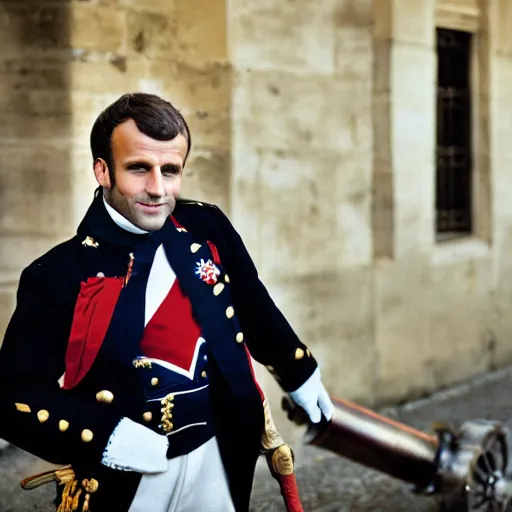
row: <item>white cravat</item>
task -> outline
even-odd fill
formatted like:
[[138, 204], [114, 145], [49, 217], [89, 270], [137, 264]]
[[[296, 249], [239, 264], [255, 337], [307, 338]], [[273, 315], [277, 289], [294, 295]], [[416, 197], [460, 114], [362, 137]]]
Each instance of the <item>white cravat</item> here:
[[136, 226], [123, 216], [116, 210], [108, 204], [104, 196], [103, 197], [103, 201], [106, 209], [112, 219], [118, 226], [127, 231], [136, 234], [147, 234], [148, 232], [141, 229]]

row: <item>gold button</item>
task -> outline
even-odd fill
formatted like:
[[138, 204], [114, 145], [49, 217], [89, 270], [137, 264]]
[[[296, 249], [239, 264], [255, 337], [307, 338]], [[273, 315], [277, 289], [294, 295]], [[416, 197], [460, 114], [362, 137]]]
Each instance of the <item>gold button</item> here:
[[145, 412], [143, 415], [143, 417], [144, 421], [149, 422], [152, 420], [152, 413], [150, 412]]
[[94, 436], [92, 431], [88, 429], [84, 429], [81, 434], [81, 437], [82, 441], [87, 443], [91, 441], [93, 441], [92, 440]]
[[153, 386], [157, 386], [159, 382], [159, 379], [155, 377], [151, 379], [151, 385]]
[[201, 245], [196, 243], [193, 243], [190, 247], [190, 249], [192, 253], [196, 253], [201, 247]]
[[295, 352], [295, 359], [298, 360], [302, 359], [304, 357], [305, 353], [303, 349], [299, 348], [297, 348]]
[[231, 319], [234, 315], [234, 308], [231, 306], [229, 306], [226, 310], [226, 315], [228, 319]]
[[30, 406], [26, 404], [20, 403], [15, 403], [15, 406], [18, 411], [26, 413], [30, 413], [31, 411]]
[[37, 417], [40, 423], [42, 423], [46, 422], [49, 418], [49, 412], [46, 410], [41, 410], [37, 412]]
[[205, 371], [204, 370], [201, 374], [202, 377], [205, 378], [207, 377], [207, 372]]
[[244, 336], [242, 332], [239, 332], [236, 336], [236, 340], [238, 343], [242, 343], [244, 339]]
[[59, 429], [61, 432], [65, 432], [69, 427], [69, 422], [65, 420], [60, 420], [59, 423]]
[[225, 286], [223, 283], [218, 283], [214, 286], [213, 291], [214, 295], [217, 296], [224, 290]]
[[96, 394], [96, 398], [98, 402], [110, 404], [113, 401], [114, 397], [113, 393], [110, 391], [106, 390], [102, 390]]
[[[82, 480], [82, 485], [87, 493], [92, 493], [90, 494], [97, 492], [97, 491], [99, 487], [99, 483], [96, 479], [92, 478], [90, 479], [86, 479]], [[85, 508], [81, 509], [85, 511]]]
[[228, 275], [226, 274], [225, 273], [224, 279], [226, 283], [230, 283], [230, 279]]

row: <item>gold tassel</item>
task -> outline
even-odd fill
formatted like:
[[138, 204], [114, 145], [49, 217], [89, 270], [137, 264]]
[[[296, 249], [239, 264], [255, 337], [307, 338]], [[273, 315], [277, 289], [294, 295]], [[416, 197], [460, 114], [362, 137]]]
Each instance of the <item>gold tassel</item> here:
[[72, 512], [73, 512], [77, 511], [79, 507], [79, 503], [80, 497], [82, 493], [82, 489], [79, 489], [75, 496], [74, 497], [72, 505]]
[[65, 484], [61, 497], [61, 502], [58, 508], [57, 507], [57, 512], [68, 512], [67, 507], [69, 492], [73, 483], [73, 481], [69, 481]]

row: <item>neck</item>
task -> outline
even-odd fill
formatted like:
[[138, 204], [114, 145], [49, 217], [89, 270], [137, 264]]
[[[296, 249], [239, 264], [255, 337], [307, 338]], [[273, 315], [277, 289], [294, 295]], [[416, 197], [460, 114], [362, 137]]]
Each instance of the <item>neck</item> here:
[[148, 232], [141, 229], [136, 226], [123, 216], [116, 210], [106, 201], [105, 196], [103, 196], [103, 201], [106, 209], [108, 213], [117, 226], [118, 226], [124, 230], [134, 234], [147, 234]]

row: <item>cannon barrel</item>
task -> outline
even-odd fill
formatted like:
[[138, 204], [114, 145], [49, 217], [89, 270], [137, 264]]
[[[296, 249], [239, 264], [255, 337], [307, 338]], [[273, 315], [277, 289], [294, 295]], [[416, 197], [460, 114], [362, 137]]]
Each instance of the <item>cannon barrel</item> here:
[[334, 415], [331, 422], [322, 424], [311, 424], [307, 432], [305, 439], [308, 444], [314, 445], [342, 455], [347, 458], [404, 481], [423, 487], [431, 483], [437, 472], [436, 457], [439, 447], [439, 440], [437, 435], [429, 435], [355, 404], [347, 401], [335, 399]]
[[509, 430], [498, 422], [487, 420], [473, 420], [465, 422], [457, 430], [438, 424], [431, 435], [349, 401], [333, 398], [334, 412], [332, 419], [314, 424], [309, 422], [304, 411], [295, 405], [286, 396], [283, 400], [283, 406], [291, 420], [298, 424], [308, 424], [303, 440], [305, 444], [316, 446], [413, 485], [415, 492], [443, 494], [455, 493], [467, 495], [468, 510], [477, 511], [492, 510], [487, 508], [491, 503], [494, 511], [511, 510], [512, 483], [508, 478]]

